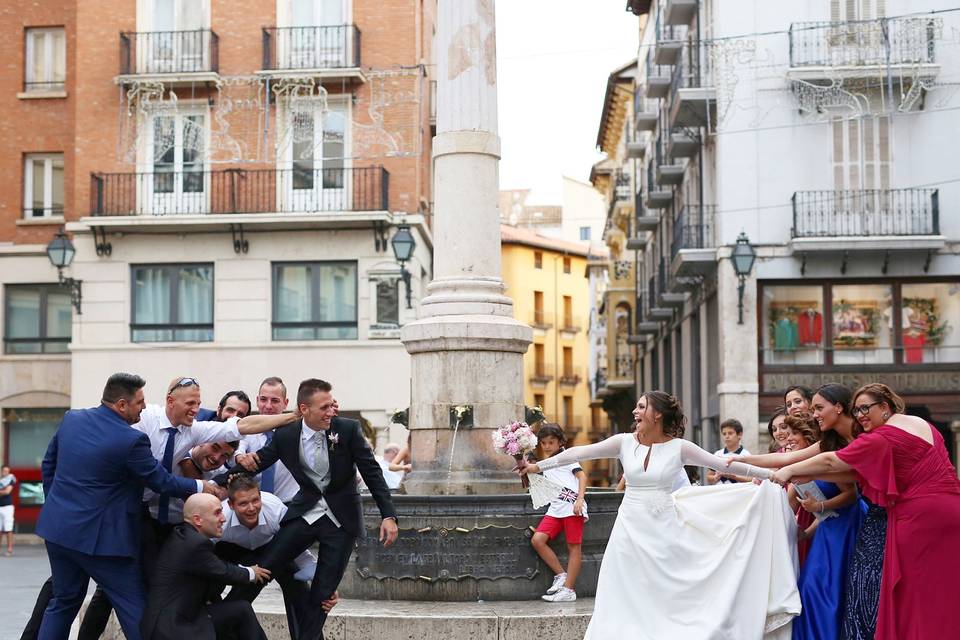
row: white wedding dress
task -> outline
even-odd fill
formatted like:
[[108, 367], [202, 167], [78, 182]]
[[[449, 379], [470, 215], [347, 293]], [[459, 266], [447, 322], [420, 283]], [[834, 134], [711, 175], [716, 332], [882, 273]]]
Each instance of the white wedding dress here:
[[541, 469], [580, 460], [618, 457], [623, 465], [628, 485], [601, 563], [594, 612], [584, 640], [750, 640], [790, 638], [792, 620], [802, 609], [796, 581], [796, 524], [783, 490], [771, 482], [724, 484], [706, 487], [692, 486], [670, 493], [682, 465], [703, 466], [745, 476], [767, 472], [738, 462], [726, 469], [726, 461], [681, 438], [648, 447], [639, 444], [632, 434], [619, 434], [597, 444], [571, 448], [540, 463]]

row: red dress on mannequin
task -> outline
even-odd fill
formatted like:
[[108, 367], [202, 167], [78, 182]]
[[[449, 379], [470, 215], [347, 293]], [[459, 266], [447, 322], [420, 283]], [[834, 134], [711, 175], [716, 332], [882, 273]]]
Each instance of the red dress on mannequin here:
[[933, 446], [923, 439], [896, 427], [882, 426], [860, 436], [836, 455], [854, 469], [864, 496], [876, 504], [887, 508], [888, 522], [876, 635], [875, 640], [921, 640], [944, 637], [960, 629], [960, 609], [957, 605], [956, 581], [960, 570], [960, 482], [948, 457], [942, 436], [932, 426]]

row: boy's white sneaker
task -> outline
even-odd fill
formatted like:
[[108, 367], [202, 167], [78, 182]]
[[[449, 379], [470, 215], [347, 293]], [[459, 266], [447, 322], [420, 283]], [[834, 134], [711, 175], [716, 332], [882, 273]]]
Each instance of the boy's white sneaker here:
[[566, 572], [559, 574], [555, 575], [553, 582], [551, 586], [546, 593], [547, 595], [551, 595], [557, 592], [563, 586], [565, 582], [567, 577], [567, 573]]
[[542, 596], [542, 599], [549, 602], [571, 602], [576, 601], [577, 597], [576, 592], [572, 589], [564, 587], [561, 587], [557, 592], [551, 595], [546, 595]]

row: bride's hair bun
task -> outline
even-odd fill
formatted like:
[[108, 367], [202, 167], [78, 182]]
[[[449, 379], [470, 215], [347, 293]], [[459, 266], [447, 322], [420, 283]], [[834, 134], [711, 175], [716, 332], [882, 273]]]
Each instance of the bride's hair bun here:
[[673, 437], [683, 437], [686, 425], [686, 418], [683, 413], [682, 407], [675, 397], [663, 391], [649, 391], [644, 394], [647, 399], [648, 405], [661, 414], [662, 426], [664, 434]]

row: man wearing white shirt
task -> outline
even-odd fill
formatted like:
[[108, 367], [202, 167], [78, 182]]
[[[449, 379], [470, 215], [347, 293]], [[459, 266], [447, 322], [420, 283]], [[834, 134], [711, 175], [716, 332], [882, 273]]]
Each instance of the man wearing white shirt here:
[[[167, 471], [172, 473], [176, 463], [189, 456], [190, 450], [197, 445], [210, 442], [237, 441], [246, 435], [266, 432], [294, 420], [297, 416], [250, 416], [240, 419], [233, 417], [224, 422], [214, 421], [194, 421], [200, 407], [200, 385], [195, 377], [176, 377], [168, 386], [164, 405], [147, 405], [140, 415], [140, 420], [131, 426], [148, 437], [153, 455]], [[142, 521], [140, 552], [143, 574], [148, 586], [163, 542], [177, 522], [170, 519], [170, 497], [146, 489], [142, 498], [147, 508]], [[102, 634], [108, 621], [111, 605], [103, 592], [98, 588], [90, 602], [80, 628], [78, 640], [97, 640]], [[199, 492], [203, 490], [204, 480], [197, 480]]]
[[[223, 533], [216, 545], [216, 555], [227, 561], [247, 565], [259, 564], [279, 529], [288, 508], [275, 495], [261, 491], [256, 478], [246, 474], [231, 475], [228, 485], [228, 499], [223, 502], [223, 513], [226, 520], [223, 529]], [[299, 621], [308, 602], [308, 588], [305, 583], [312, 578], [316, 569], [316, 558], [308, 551], [304, 551], [285, 570], [278, 570], [273, 574], [283, 593], [291, 640], [299, 639]], [[322, 604], [327, 611], [336, 604], [337, 594]]]
[[[299, 486], [282, 462], [277, 463], [259, 475], [261, 490], [274, 495], [286, 504], [290, 502], [299, 490]], [[262, 381], [256, 397], [258, 412], [262, 415], [278, 415], [283, 413], [288, 404], [287, 389], [282, 379], [272, 375]], [[271, 442], [273, 435], [273, 431], [259, 434], [244, 436], [235, 461], [252, 473], [257, 470], [252, 458], [246, 454], [254, 454]]]

